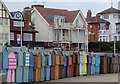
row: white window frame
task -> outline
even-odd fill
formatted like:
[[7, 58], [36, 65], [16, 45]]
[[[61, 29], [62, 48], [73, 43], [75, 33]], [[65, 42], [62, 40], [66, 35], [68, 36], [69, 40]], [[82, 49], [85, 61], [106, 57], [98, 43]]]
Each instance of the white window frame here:
[[0, 18], [0, 25], [3, 25], [3, 18]]
[[21, 24], [23, 28], [24, 26], [24, 22], [22, 21], [23, 22], [19, 21], [13, 21], [13, 27], [21, 27]]
[[23, 34], [24, 36], [23, 37], [24, 41], [33, 41], [33, 37], [32, 33], [25, 33]]
[[3, 41], [3, 33], [0, 33], [0, 41]]
[[8, 41], [8, 33], [5, 33], [5, 41]]
[[10, 40], [14, 40], [14, 32], [11, 32], [10, 35]]
[[108, 14], [104, 14], [106, 15], [103, 15], [104, 20], [105, 19], [109, 19], [109, 15]]

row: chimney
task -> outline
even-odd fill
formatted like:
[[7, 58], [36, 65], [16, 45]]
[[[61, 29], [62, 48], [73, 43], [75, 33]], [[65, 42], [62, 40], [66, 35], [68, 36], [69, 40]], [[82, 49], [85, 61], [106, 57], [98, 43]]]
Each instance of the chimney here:
[[24, 19], [29, 21], [30, 23], [31, 21], [31, 8], [29, 7], [25, 7], [24, 10]]
[[89, 22], [91, 20], [92, 14], [91, 10], [88, 10], [87, 15], [87, 22]]
[[31, 9], [32, 8], [37, 7], [43, 7], [44, 9], [44, 5], [32, 5]]

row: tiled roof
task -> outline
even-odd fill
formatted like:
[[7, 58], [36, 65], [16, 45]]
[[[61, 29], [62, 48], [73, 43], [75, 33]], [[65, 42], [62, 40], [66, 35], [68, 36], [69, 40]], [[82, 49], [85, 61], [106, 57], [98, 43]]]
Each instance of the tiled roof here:
[[91, 17], [90, 21], [87, 23], [108, 23], [109, 25], [109, 22], [105, 20], [101, 19], [102, 18], [95, 16], [97, 17]]
[[80, 11], [80, 10], [75, 11], [71, 11], [59, 9], [46, 8], [42, 7], [35, 7], [37, 10], [44, 18], [49, 24], [53, 25], [53, 23], [49, 18], [49, 16], [56, 16], [54, 15], [59, 16], [65, 16], [65, 22], [68, 23], [72, 23], [73, 22]]
[[[22, 31], [25, 32], [31, 32], [29, 33], [33, 32], [37, 33], [39, 32], [33, 29], [34, 28], [29, 27], [29, 30], [25, 30], [23, 29]], [[10, 29], [10, 31], [11, 31], [15, 32], [13, 31], [20, 32], [21, 31], [20, 29], [16, 30], [18, 29]]]
[[101, 14], [114, 13], [120, 13], [120, 10], [114, 8], [111, 8], [107, 9], [97, 14]]

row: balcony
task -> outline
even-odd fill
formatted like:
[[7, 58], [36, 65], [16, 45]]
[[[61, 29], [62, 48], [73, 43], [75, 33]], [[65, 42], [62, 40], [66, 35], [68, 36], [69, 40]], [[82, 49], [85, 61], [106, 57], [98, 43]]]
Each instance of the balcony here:
[[74, 43], [86, 43], [87, 42], [87, 38], [85, 38], [81, 36], [80, 35], [79, 39], [73, 38], [72, 41]]
[[57, 28], [61, 29], [70, 30], [70, 29], [75, 30], [79, 30], [77, 29], [84, 30], [86, 29], [85, 26], [79, 26], [79, 25], [75, 27], [76, 26], [70, 23], [64, 23], [63, 25], [59, 25], [59, 26], [56, 25], [52, 26], [54, 30], [55, 29], [59, 29]]

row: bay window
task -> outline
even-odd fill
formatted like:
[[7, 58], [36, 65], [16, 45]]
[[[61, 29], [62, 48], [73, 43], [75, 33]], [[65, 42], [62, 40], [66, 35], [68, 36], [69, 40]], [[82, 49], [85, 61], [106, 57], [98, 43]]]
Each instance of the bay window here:
[[32, 38], [32, 34], [26, 33], [24, 33], [24, 41], [32, 41], [33, 39]]

